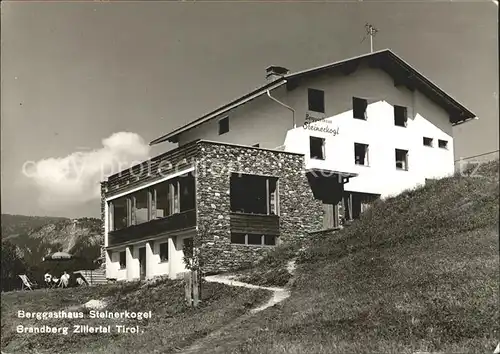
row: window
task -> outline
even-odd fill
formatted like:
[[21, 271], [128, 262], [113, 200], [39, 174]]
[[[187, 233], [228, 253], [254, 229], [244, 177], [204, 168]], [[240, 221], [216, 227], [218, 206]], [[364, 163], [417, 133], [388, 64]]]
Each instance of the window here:
[[353, 117], [357, 119], [367, 120], [367, 100], [361, 98], [353, 97]]
[[407, 115], [407, 107], [399, 106], [395, 105], [394, 108], [394, 121], [396, 126], [406, 127], [407, 125], [407, 120], [408, 116]]
[[408, 169], [408, 152], [409, 151], [405, 150], [396, 149], [395, 151], [396, 169], [403, 170], [407, 171]]
[[230, 178], [230, 205], [232, 213], [233, 212], [269, 215], [278, 215], [278, 180], [274, 177], [259, 176], [233, 173]]
[[249, 234], [247, 236], [247, 244], [252, 245], [262, 245], [262, 241], [263, 235]]
[[179, 208], [180, 212], [183, 212], [189, 210], [195, 209], [195, 182], [193, 174], [191, 172], [186, 176], [180, 178], [179, 189], [180, 187], [180, 201], [179, 199], [180, 204]]
[[231, 233], [231, 243], [236, 244], [248, 245], [265, 246], [271, 246], [276, 245], [276, 236], [274, 235], [249, 234], [242, 233]]
[[225, 118], [220, 119], [218, 123], [219, 123], [219, 135], [221, 135], [227, 133], [229, 130], [229, 117], [225, 117]]
[[133, 217], [132, 215], [133, 224], [140, 224], [149, 221], [148, 204], [149, 195], [149, 191], [143, 190], [132, 195]]
[[124, 197], [115, 199], [111, 203], [111, 212], [112, 230], [119, 230], [125, 228], [129, 226], [128, 217], [128, 198]]
[[159, 184], [154, 187], [154, 193], [153, 204], [156, 203], [156, 218], [162, 218], [181, 212], [194, 209], [195, 207], [195, 179], [193, 173], [186, 174], [187, 175], [164, 182]]
[[447, 149], [448, 147], [448, 141], [439, 139], [438, 142], [439, 149], [440, 148]]
[[129, 226], [145, 223], [153, 219], [162, 218], [169, 216], [173, 214], [195, 209], [195, 178], [191, 172], [186, 175], [163, 182], [156, 185], [149, 189], [144, 189], [124, 197], [118, 198], [109, 203], [109, 219], [110, 231], [120, 230]]
[[260, 146], [260, 144], [258, 143], [251, 146], [254, 147], [259, 148]]
[[324, 148], [325, 140], [324, 138], [314, 137], [310, 137], [310, 157], [313, 159], [318, 159], [323, 160], [325, 159]]
[[433, 145], [433, 140], [432, 138], [424, 137], [423, 138], [423, 145], [425, 146], [432, 147]]
[[322, 113], [326, 112], [325, 111], [324, 95], [324, 91], [315, 89], [308, 89], [308, 110], [311, 111]]
[[119, 253], [119, 261], [120, 269], [125, 269], [126, 267], [126, 251], [123, 251]]
[[172, 202], [173, 194], [172, 196], [173, 191], [171, 189], [171, 182], [164, 182], [159, 184], [154, 187], [154, 198], [156, 206], [156, 218], [162, 218], [173, 214], [173, 207]]
[[165, 262], [168, 261], [168, 240], [167, 242], [161, 243], [160, 246], [160, 260], [161, 262]]
[[264, 235], [264, 245], [275, 245], [276, 243], [276, 236], [272, 235]]
[[355, 157], [355, 164], [357, 165], [361, 165], [368, 166], [368, 145], [366, 144], [354, 143]]
[[240, 244], [246, 244], [246, 234], [236, 233], [231, 233], [231, 243]]

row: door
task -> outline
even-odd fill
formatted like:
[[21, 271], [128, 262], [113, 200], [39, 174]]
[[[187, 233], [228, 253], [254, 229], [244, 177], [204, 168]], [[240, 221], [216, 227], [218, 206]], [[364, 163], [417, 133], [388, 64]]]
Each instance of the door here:
[[146, 249], [145, 247], [141, 247], [140, 249], [139, 247], [139, 256], [140, 274], [140, 279], [143, 280], [146, 278]]
[[330, 229], [337, 228], [339, 224], [338, 205], [339, 204], [332, 204], [324, 203], [323, 206], [324, 215], [323, 216], [323, 227], [325, 230]]

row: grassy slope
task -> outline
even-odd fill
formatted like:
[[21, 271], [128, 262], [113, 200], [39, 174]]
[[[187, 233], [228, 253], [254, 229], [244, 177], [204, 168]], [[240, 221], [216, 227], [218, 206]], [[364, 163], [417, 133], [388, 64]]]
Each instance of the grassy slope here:
[[277, 247], [254, 265], [248, 268], [244, 268], [237, 272], [236, 271], [237, 276], [235, 280], [261, 286], [279, 287], [283, 287], [287, 285], [292, 277], [287, 268], [287, 262], [296, 257], [300, 247], [298, 244], [288, 244]]
[[[153, 353], [157, 350], [162, 353], [173, 352], [176, 347], [184, 347], [247, 312], [249, 308], [261, 303], [270, 296], [266, 291], [230, 287], [218, 284], [208, 283], [204, 287], [202, 308], [195, 310], [188, 308], [184, 302], [184, 288], [181, 281], [164, 280], [157, 284], [142, 289], [140, 283], [117, 284], [94, 287], [4, 293], [2, 295], [2, 350], [8, 353], [102, 353]], [[16, 318], [18, 310], [31, 311], [57, 311], [64, 309], [80, 311], [71, 307], [80, 305], [91, 299], [100, 299], [108, 296], [111, 302], [106, 310], [153, 311], [153, 318], [145, 322], [136, 322], [130, 320], [129, 325], [139, 324], [144, 333], [139, 335], [129, 334], [70, 334], [66, 336], [54, 334], [15, 334], [15, 325], [31, 325], [70, 326], [74, 324], [105, 325], [126, 324], [125, 320], [106, 319], [60, 320], [54, 319], [36, 322], [32, 320]]]
[[433, 352], [482, 353], [493, 351], [499, 339], [498, 281], [499, 277], [498, 236], [498, 161], [483, 166], [474, 177], [459, 177], [447, 178], [389, 200], [377, 202], [361, 219], [342, 231], [320, 240], [299, 257], [298, 273], [291, 299], [249, 320], [203, 353], [227, 352], [242, 353], [413, 353], [419, 350]]

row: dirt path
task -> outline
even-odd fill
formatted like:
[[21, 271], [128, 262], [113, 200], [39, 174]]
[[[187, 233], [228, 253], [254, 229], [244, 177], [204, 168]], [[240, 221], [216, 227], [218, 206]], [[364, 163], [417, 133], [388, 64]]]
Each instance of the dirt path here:
[[[233, 286], [243, 287], [253, 289], [262, 289], [272, 292], [272, 297], [264, 304], [251, 310], [247, 313], [195, 342], [194, 344], [180, 352], [183, 354], [192, 354], [202, 352], [203, 347], [207, 345], [211, 342], [221, 338], [227, 331], [232, 330], [241, 323], [255, 314], [275, 305], [287, 299], [291, 294], [289, 289], [277, 287], [268, 287], [255, 285], [233, 280], [236, 275], [214, 275], [203, 278], [208, 282], [215, 282]], [[295, 269], [295, 261], [293, 260], [287, 264], [287, 268], [292, 275]]]
[[284, 300], [290, 296], [290, 292], [287, 288], [271, 287], [267, 287], [250, 284], [233, 280], [231, 279], [235, 276], [227, 276], [215, 275], [213, 276], [209, 276], [205, 278], [205, 281], [210, 282], [215, 282], [225, 284], [231, 286], [243, 287], [253, 289], [261, 289], [269, 291], [273, 293], [273, 295], [268, 301], [268, 302], [257, 308], [252, 309], [250, 312], [253, 314], [259, 312], [280, 302]]

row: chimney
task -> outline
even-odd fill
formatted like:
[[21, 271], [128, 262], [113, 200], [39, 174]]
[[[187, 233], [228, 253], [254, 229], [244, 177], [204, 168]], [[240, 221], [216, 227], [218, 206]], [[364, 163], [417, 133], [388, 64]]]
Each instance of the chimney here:
[[282, 77], [290, 72], [288, 69], [280, 66], [269, 66], [266, 70], [266, 79], [270, 82], [274, 81]]

